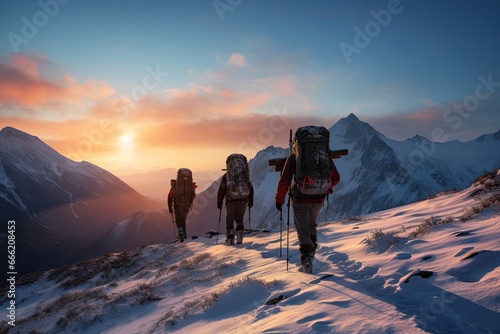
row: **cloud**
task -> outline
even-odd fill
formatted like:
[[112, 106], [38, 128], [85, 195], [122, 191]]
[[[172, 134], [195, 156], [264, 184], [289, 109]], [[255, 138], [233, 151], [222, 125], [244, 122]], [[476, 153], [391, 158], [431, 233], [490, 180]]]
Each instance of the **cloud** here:
[[265, 85], [261, 83], [262, 92], [239, 91], [221, 85], [207, 86], [192, 84], [186, 89], [171, 89], [144, 97], [134, 102], [128, 101], [129, 110], [120, 117], [114, 116], [112, 105], [108, 103], [97, 103], [91, 114], [93, 118], [100, 119], [106, 118], [111, 119], [117, 124], [118, 132], [132, 131], [137, 146], [157, 151], [172, 149], [193, 152], [201, 150], [222, 150], [226, 152], [244, 150], [250, 158], [259, 150], [270, 145], [287, 145], [288, 129], [309, 124], [323, 124], [328, 127], [333, 125], [335, 118], [330, 116], [313, 118], [309, 113], [295, 112], [294, 105], [280, 104], [272, 105], [271, 101], [281, 95], [289, 97], [294, 91], [289, 88], [282, 88], [283, 80], [267, 79]]
[[231, 54], [227, 61], [227, 65], [232, 66], [243, 67], [247, 66], [246, 60], [244, 56], [241, 53], [237, 52], [232, 54]]
[[398, 140], [404, 140], [419, 134], [433, 141], [445, 141], [457, 139], [464, 140], [472, 140], [482, 134], [495, 132], [499, 130], [498, 125], [494, 122], [489, 122], [487, 120], [496, 119], [498, 113], [499, 97], [492, 96], [488, 100], [482, 101], [477, 110], [469, 111], [460, 107], [463, 101], [455, 101], [439, 104], [434, 102], [428, 103], [423, 107], [411, 110], [407, 112], [396, 112], [384, 115], [368, 116], [363, 116], [362, 119], [390, 138]]
[[[31, 55], [19, 53], [12, 56], [0, 64], [0, 105], [13, 107], [28, 108], [33, 108], [42, 107], [56, 103], [61, 104], [72, 104], [79, 103], [87, 99], [92, 100], [105, 98], [113, 94], [114, 90], [110, 85], [105, 82], [97, 80], [89, 79], [81, 84], [67, 73], [58, 77], [53, 74], [59, 71], [50, 67], [53, 66], [41, 55]], [[47, 72], [51, 74], [44, 74]]]
[[[222, 63], [222, 69], [207, 70], [188, 86], [152, 91], [134, 100], [124, 95], [114, 96], [114, 89], [107, 83], [93, 79], [79, 80], [42, 56], [20, 54], [0, 63], [0, 122], [30, 133], [39, 137], [64, 155], [77, 161], [86, 160], [96, 163], [106, 162], [105, 169], [156, 159], [154, 165], [161, 165], [170, 152], [181, 152], [185, 156], [195, 156], [200, 152], [218, 152], [217, 161], [225, 155], [239, 151], [251, 158], [259, 150], [270, 145], [288, 146], [288, 129], [310, 124], [323, 124], [329, 128], [336, 119], [332, 116], [311, 118], [313, 107], [301, 78], [291, 73], [272, 72], [249, 68], [244, 55], [235, 52]], [[130, 133], [134, 137], [133, 156], [124, 157], [120, 139], [124, 133]], [[23, 112], [6, 114], [7, 104], [10, 110], [16, 109]], [[15, 89], [24, 93], [14, 94]]]

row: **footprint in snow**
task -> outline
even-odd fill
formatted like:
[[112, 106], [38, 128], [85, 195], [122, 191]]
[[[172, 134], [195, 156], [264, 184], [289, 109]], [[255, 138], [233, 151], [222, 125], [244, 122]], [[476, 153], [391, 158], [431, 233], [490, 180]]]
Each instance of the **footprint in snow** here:
[[409, 273], [402, 277], [401, 278], [399, 281], [401, 283], [406, 283], [410, 282], [410, 278], [415, 276], [419, 276], [423, 278], [428, 278], [433, 275], [433, 271], [421, 270], [417, 269]]
[[357, 280], [362, 279], [366, 279], [371, 277], [377, 273], [379, 269], [376, 267], [367, 266], [365, 267], [362, 262], [358, 262], [353, 260], [350, 260], [347, 254], [343, 253], [334, 252], [326, 258], [342, 270], [351, 278]]
[[446, 274], [456, 277], [459, 280], [463, 282], [478, 282], [486, 275], [490, 273], [500, 266], [500, 251], [483, 250], [479, 251], [471, 251], [462, 256], [457, 266], [448, 270]]
[[464, 254], [474, 249], [474, 247], [467, 247], [465, 248], [464, 248], [456, 254], [455, 253], [455, 257], [460, 257]]
[[401, 253], [397, 254], [394, 258], [394, 259], [399, 260], [409, 259], [413, 256], [409, 253]]

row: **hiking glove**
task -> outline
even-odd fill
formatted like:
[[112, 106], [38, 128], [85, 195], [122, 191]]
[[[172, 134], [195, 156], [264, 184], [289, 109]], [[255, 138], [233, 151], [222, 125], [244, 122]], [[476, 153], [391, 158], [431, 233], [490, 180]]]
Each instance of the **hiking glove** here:
[[248, 202], [248, 207], [251, 208], [253, 207], [253, 202], [248, 201], [250, 202]]
[[217, 207], [218, 209], [222, 209], [222, 202], [217, 202]]
[[169, 213], [173, 213], [173, 212], [172, 208], [169, 208]]
[[276, 202], [276, 204], [275, 202], [277, 210], [282, 211], [282, 209], [283, 203]]

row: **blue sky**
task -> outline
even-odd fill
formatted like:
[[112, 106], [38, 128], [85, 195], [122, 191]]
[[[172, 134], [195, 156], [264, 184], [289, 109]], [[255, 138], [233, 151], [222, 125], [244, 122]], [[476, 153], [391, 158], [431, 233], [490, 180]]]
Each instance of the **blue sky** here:
[[[88, 1], [72, 0], [4, 1], [0, 2], [0, 104], [0, 126], [10, 125], [39, 136], [65, 154], [112, 168], [122, 165], [125, 154], [147, 165], [170, 165], [172, 161], [153, 159], [159, 152], [188, 163], [200, 146], [215, 155], [227, 155], [245, 143], [278, 114], [284, 125], [292, 127], [313, 123], [330, 127], [339, 119], [353, 113], [389, 137], [400, 141], [418, 134], [432, 139], [433, 129], [442, 128], [448, 139], [469, 140], [500, 129], [500, 38], [499, 4], [495, 1], [259, 1], [241, 0], [199, 1]], [[246, 151], [250, 155], [271, 144], [286, 145], [287, 132], [277, 128], [272, 138], [260, 140]], [[98, 120], [111, 120], [114, 130], [104, 131]], [[127, 112], [116, 112], [117, 100], [125, 100]], [[193, 129], [196, 135], [185, 141], [175, 139]], [[90, 140], [88, 134], [100, 132]]]

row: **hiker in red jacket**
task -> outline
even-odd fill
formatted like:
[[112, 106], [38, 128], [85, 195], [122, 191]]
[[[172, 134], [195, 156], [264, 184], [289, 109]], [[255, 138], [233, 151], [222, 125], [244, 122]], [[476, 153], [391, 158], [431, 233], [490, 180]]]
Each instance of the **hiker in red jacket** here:
[[[317, 219], [324, 201], [326, 194], [318, 195], [304, 195], [297, 189], [294, 181], [294, 187], [290, 188], [293, 179], [296, 171], [296, 157], [293, 153], [288, 156], [279, 180], [275, 197], [276, 208], [281, 211], [287, 194], [290, 189], [291, 193], [291, 199], [295, 224], [300, 246], [301, 266], [298, 270], [310, 273], [312, 272], [312, 264], [317, 246]], [[335, 165], [332, 160], [332, 168], [330, 174], [330, 187], [328, 191], [331, 195], [333, 186], [338, 184], [340, 180], [340, 176]]]

